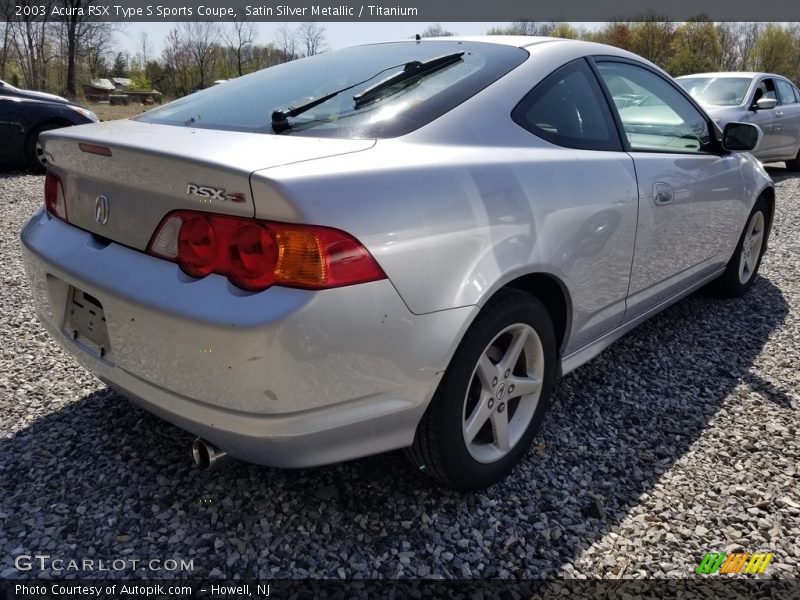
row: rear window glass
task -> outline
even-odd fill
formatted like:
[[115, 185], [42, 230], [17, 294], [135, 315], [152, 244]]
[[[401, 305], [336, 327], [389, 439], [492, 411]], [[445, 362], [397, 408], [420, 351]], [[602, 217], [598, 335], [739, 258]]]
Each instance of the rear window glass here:
[[[488, 43], [449, 41], [411, 41], [354, 47], [282, 64], [211, 87], [155, 109], [137, 117], [139, 121], [189, 127], [273, 134], [272, 111], [286, 111], [345, 88], [352, 87], [288, 120], [290, 127], [281, 134], [352, 138], [393, 137], [407, 133], [431, 121], [460, 104], [522, 63], [529, 54], [520, 48]], [[461, 51], [463, 56], [443, 66], [386, 89], [373, 101], [357, 104], [354, 96], [403, 71], [409, 63], [429, 61]]]

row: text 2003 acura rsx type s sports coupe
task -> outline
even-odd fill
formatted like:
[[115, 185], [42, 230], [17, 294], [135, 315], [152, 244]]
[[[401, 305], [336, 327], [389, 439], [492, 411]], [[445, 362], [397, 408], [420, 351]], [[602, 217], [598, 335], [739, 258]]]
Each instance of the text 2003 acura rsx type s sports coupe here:
[[141, 406], [199, 436], [194, 448], [197, 460], [208, 463], [222, 451], [248, 461], [285, 467], [318, 465], [400, 448], [426, 473], [458, 489], [482, 488], [503, 477], [525, 455], [550, 399], [555, 378], [589, 360], [627, 330], [712, 279], [725, 294], [741, 294], [752, 284], [766, 245], [775, 204], [771, 180], [751, 154], [762, 134], [755, 125], [730, 123], [723, 134], [692, 99], [663, 72], [629, 52], [591, 43], [543, 38], [446, 39], [359, 46], [273, 67], [183, 98], [130, 120], [75, 127], [43, 135], [49, 170], [45, 184], [45, 207], [22, 230], [25, 262], [39, 316], [53, 337], [104, 381]]

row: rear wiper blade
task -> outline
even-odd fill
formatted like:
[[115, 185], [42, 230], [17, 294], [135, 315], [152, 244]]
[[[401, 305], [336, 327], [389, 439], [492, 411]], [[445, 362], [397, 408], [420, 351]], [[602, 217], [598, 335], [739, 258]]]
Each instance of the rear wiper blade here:
[[271, 118], [271, 124], [273, 129], [277, 134], [292, 128], [292, 124], [288, 122], [288, 118], [297, 116], [327, 101], [341, 93], [363, 84], [373, 79], [382, 73], [389, 70], [398, 68], [405, 65], [403, 63], [391, 66], [383, 69], [363, 80], [316, 98], [314, 98], [296, 107], [289, 107], [285, 109], [273, 111]]
[[366, 79], [310, 100], [298, 106], [273, 111], [271, 118], [271, 125], [274, 133], [281, 133], [292, 128], [292, 124], [287, 120], [302, 114], [344, 92], [367, 82], [384, 72], [393, 69], [403, 67], [402, 71], [388, 77], [353, 97], [356, 109], [377, 97], [384, 90], [409, 79], [427, 75], [461, 60], [465, 51], [445, 55], [422, 62], [414, 61], [391, 66], [383, 69], [377, 73]]
[[271, 125], [274, 132], [279, 133], [291, 129], [292, 125], [288, 121], [288, 117], [295, 117], [329, 100], [339, 94], [359, 84], [357, 84], [341, 89], [311, 100], [296, 107], [290, 107], [286, 109], [273, 111], [271, 118]]
[[377, 98], [381, 93], [387, 89], [412, 79], [426, 76], [440, 70], [461, 60], [465, 52], [461, 51], [434, 58], [423, 62], [417, 61], [413, 61], [405, 64], [403, 71], [394, 74], [379, 82], [360, 93], [353, 96], [356, 109]]

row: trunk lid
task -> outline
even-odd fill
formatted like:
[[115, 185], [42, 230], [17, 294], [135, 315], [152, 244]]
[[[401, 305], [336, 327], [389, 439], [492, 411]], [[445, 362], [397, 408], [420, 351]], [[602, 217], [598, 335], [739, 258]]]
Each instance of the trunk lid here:
[[[143, 251], [165, 214], [178, 209], [198, 210], [253, 218], [255, 211], [249, 177], [256, 170], [369, 149], [375, 140], [352, 140], [283, 136], [190, 128], [123, 120], [48, 131], [41, 136], [50, 169], [60, 177], [64, 185], [68, 222], [103, 237]], [[102, 195], [106, 198], [107, 217], [104, 223], [96, 213]], [[110, 149], [111, 157], [92, 153], [87, 144]]]

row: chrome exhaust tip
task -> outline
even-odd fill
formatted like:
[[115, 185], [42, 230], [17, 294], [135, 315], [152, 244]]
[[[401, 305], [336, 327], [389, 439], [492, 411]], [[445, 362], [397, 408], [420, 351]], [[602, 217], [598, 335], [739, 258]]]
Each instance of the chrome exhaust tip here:
[[229, 458], [226, 452], [218, 448], [212, 444], [200, 438], [196, 438], [193, 442], [192, 447], [192, 454], [195, 464], [202, 470], [209, 470], [217, 468]]

